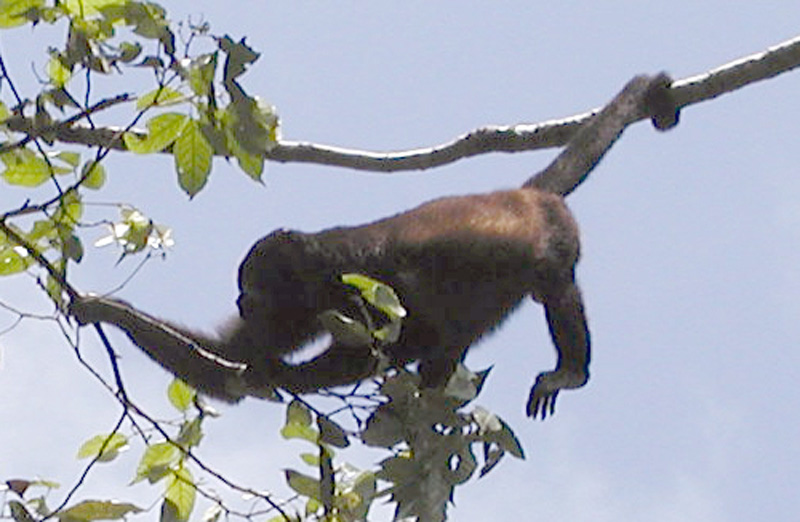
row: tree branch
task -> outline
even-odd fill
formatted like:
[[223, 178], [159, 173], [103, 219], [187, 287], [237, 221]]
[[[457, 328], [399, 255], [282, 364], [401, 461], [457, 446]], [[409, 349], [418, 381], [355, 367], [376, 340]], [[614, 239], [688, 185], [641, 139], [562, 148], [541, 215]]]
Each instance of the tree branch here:
[[[427, 169], [444, 165], [469, 157], [492, 152], [517, 152], [564, 146], [599, 110], [599, 108], [565, 118], [534, 124], [521, 124], [509, 126], [490, 125], [476, 129], [445, 143], [429, 147], [400, 151], [381, 152], [350, 149], [306, 142], [282, 140], [267, 155], [268, 159], [282, 163], [295, 162], [344, 167], [357, 170], [380, 172], [390, 172]], [[705, 73], [675, 81], [672, 85], [672, 95], [680, 108], [708, 100], [756, 82], [770, 78], [800, 66], [800, 37], [796, 37], [766, 50], [734, 61]], [[119, 138], [124, 129], [115, 127], [92, 128], [82, 123], [67, 125], [62, 123], [46, 130], [53, 133], [59, 142], [108, 147], [122, 151], [127, 149]], [[15, 132], [32, 132], [35, 128], [27, 118], [15, 118], [6, 123]], [[142, 137], [146, 134], [141, 130], [131, 130]]]

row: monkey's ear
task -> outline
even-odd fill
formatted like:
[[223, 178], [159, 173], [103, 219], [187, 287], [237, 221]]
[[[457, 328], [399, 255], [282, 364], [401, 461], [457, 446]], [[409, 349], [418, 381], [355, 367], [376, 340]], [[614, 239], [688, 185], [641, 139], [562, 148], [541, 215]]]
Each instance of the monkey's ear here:
[[654, 126], [659, 130], [664, 131], [668, 130], [677, 125], [679, 121], [679, 109], [675, 100], [671, 85], [673, 82], [672, 78], [667, 74], [662, 72], [652, 79], [644, 98], [645, 109], [650, 116]]

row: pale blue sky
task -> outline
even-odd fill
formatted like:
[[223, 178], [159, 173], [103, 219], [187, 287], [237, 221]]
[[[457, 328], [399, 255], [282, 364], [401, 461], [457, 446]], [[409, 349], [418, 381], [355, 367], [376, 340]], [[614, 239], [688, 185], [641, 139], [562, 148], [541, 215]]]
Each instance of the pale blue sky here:
[[[457, 489], [452, 520], [722, 521], [787, 520], [796, 517], [800, 475], [800, 400], [796, 391], [800, 365], [800, 180], [799, 71], [685, 110], [679, 128], [664, 135], [641, 123], [630, 129], [591, 177], [568, 201], [582, 228], [584, 257], [579, 266], [595, 347], [589, 386], [560, 396], [557, 416], [542, 423], [524, 418], [524, 404], [534, 375], [553, 364], [553, 352], [540, 307], [528, 303], [467, 359], [472, 368], [496, 365], [480, 401], [514, 427], [529, 456], [524, 462], [507, 459], [486, 478]], [[603, 104], [634, 74], [666, 70], [680, 79], [796, 36], [800, 27], [800, 6], [790, 1], [422, 2], [165, 1], [173, 18], [207, 19], [214, 33], [242, 37], [263, 55], [244, 79], [247, 88], [278, 106], [285, 138], [375, 150], [411, 148], [443, 142], [481, 125], [533, 122], [575, 114]], [[252, 242], [278, 226], [314, 231], [332, 225], [361, 223], [400, 211], [437, 196], [517, 186], [553, 158], [555, 150], [520, 154], [492, 154], [423, 173], [369, 174], [322, 166], [269, 164], [262, 188], [219, 159], [208, 187], [191, 202], [177, 189], [171, 158], [112, 157], [108, 162], [109, 183], [94, 201], [129, 201], [174, 229], [177, 243], [165, 262], [152, 262], [119, 294], [142, 308], [175, 320], [211, 329], [235, 309], [235, 268]], [[112, 427], [118, 406], [80, 367], [53, 326], [30, 320], [0, 339], [0, 478], [38, 475], [72, 485], [83, 466], [72, 457], [83, 439]], [[298, 466], [299, 447], [277, 438], [283, 408], [250, 399], [209, 424], [200, 455], [239, 483], [286, 494], [279, 469]], [[115, 336], [129, 390], [138, 402], [166, 415], [163, 393], [169, 377], [119, 336]], [[129, 489], [139, 448], [115, 464], [96, 469], [79, 498], [112, 496], [145, 504], [156, 499], [156, 490], [140, 485]], [[42, 67], [44, 32], [26, 29], [0, 34], [3, 55], [20, 86], [35, 87], [30, 64]], [[116, 253], [88, 248], [87, 261], [73, 272], [79, 288], [103, 293], [122, 281], [134, 263], [115, 265]], [[0, 281], [0, 301], [29, 310], [48, 310], [28, 277]], [[87, 330], [83, 353], [106, 369], [103, 353]], [[21, 193], [3, 187], [0, 209], [21, 204]], [[368, 467], [377, 455], [355, 452], [350, 459]], [[116, 88], [113, 79], [96, 84], [104, 92]]]

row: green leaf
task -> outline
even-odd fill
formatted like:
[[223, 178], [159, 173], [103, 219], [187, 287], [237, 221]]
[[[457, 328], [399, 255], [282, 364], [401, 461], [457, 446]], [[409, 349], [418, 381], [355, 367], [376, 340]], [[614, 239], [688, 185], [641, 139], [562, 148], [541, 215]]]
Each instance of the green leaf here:
[[335, 493], [335, 483], [332, 457], [330, 453], [323, 444], [319, 446], [320, 460], [320, 491], [319, 496], [323, 505], [332, 509]]
[[381, 404], [367, 420], [366, 427], [362, 433], [362, 440], [368, 446], [377, 447], [390, 448], [406, 439], [406, 430], [401, 419], [394, 411], [395, 406], [391, 404]]
[[[448, 458], [448, 465], [452, 474], [450, 481], [453, 485], [462, 484], [468, 480], [474, 473], [477, 468], [477, 462], [470, 444], [464, 443]], [[463, 439], [457, 439], [457, 442], [463, 442]]]
[[407, 312], [403, 307], [395, 291], [389, 286], [379, 281], [362, 274], [354, 273], [346, 273], [341, 276], [342, 281], [346, 284], [356, 287], [361, 293], [362, 297], [374, 306], [383, 312], [392, 319], [398, 319], [406, 316]]
[[111, 501], [87, 500], [79, 503], [58, 513], [58, 518], [63, 522], [78, 522], [100, 520], [117, 520], [125, 518], [127, 515], [139, 513], [144, 511], [136, 505], [129, 503], [122, 503]]
[[348, 484], [340, 502], [337, 502], [340, 510], [344, 510], [350, 515], [347, 520], [365, 520], [372, 501], [375, 496], [377, 485], [376, 477], [374, 473], [370, 471], [363, 471], [353, 479], [352, 484]]
[[500, 418], [478, 406], [472, 413], [473, 418], [480, 427], [479, 436], [484, 442], [496, 444], [501, 449], [509, 453], [519, 459], [525, 459], [524, 451], [518, 439], [511, 428]]
[[64, 226], [71, 230], [79, 221], [82, 215], [83, 209], [83, 205], [78, 192], [73, 190], [62, 196], [59, 206], [53, 216], [51, 221]]
[[213, 84], [217, 63], [217, 52], [203, 54], [192, 59], [187, 69], [188, 82], [191, 89], [197, 96], [210, 97], [213, 92]]
[[377, 478], [397, 484], [413, 483], [419, 467], [407, 451], [402, 453], [388, 458], [380, 462], [381, 469], [377, 474]]
[[72, 167], [72, 168], [76, 168], [80, 163], [81, 154], [70, 151], [58, 151], [53, 157], [59, 160]]
[[165, 498], [162, 503], [160, 515], [159, 522], [181, 522], [181, 519], [179, 517], [179, 510], [177, 506], [171, 501]]
[[502, 425], [502, 428], [496, 440], [500, 448], [501, 448], [519, 459], [525, 459], [524, 451], [519, 440], [509, 426], [501, 419], [499, 419]]
[[145, 38], [152, 39], [162, 39], [168, 31], [168, 22], [166, 19], [166, 12], [163, 7], [153, 2], [125, 2], [123, 9], [123, 15], [128, 23], [134, 26], [134, 33]]
[[235, 42], [230, 36], [226, 35], [218, 40], [218, 44], [220, 49], [227, 54], [223, 78], [225, 83], [231, 82], [244, 73], [248, 65], [254, 62], [260, 57], [260, 53], [255, 51], [245, 43], [244, 37], [239, 42]]
[[402, 318], [406, 316], [407, 312], [401, 304], [398, 296], [392, 288], [380, 282], [372, 288], [374, 293], [369, 296], [369, 302], [392, 318]]
[[497, 445], [484, 444], [484, 464], [478, 476], [483, 477], [496, 467], [505, 455], [505, 451], [496, 446]]
[[11, 116], [11, 112], [9, 111], [7, 107], [4, 103], [0, 102], [0, 122], [4, 122], [6, 120]]
[[197, 394], [196, 390], [180, 379], [176, 378], [170, 383], [167, 392], [167, 394], [171, 404], [179, 411], [184, 412], [190, 408], [194, 403]]
[[142, 45], [138, 42], [122, 42], [119, 46], [120, 53], [118, 60], [124, 63], [129, 63], [136, 59], [142, 51]]
[[465, 404], [476, 397], [478, 390], [477, 384], [478, 380], [478, 376], [462, 364], [458, 364], [455, 370], [448, 380], [444, 390], [444, 394], [463, 402]]
[[[51, 168], [44, 159], [32, 153], [28, 154], [15, 154], [16, 160], [6, 164], [7, 168], [2, 174], [3, 178], [11, 185], [17, 185], [31, 188], [39, 186], [50, 179], [51, 175]], [[4, 158], [8, 155], [3, 155]]]
[[[265, 148], [257, 143], [262, 143], [257, 136], [263, 133], [254, 125], [255, 130], [247, 131], [242, 130], [241, 117], [237, 112], [232, 104], [217, 113], [217, 120], [222, 126], [222, 133], [225, 137], [223, 146], [236, 157], [239, 167], [255, 181], [260, 181], [264, 170], [265, 158], [264, 154]], [[256, 141], [252, 148], [243, 142], [242, 135], [248, 136], [247, 141]], [[210, 134], [210, 129], [206, 129], [206, 135]], [[216, 148], [221, 148], [222, 144], [218, 144]], [[243, 121], [249, 121], [246, 117]]]
[[16, 274], [24, 271], [30, 265], [30, 259], [29, 257], [22, 247], [7, 247], [0, 250], [0, 276], [4, 276]]
[[373, 334], [375, 338], [386, 343], [394, 343], [399, 339], [401, 331], [402, 325], [401, 321], [397, 320], [392, 320], [384, 326], [379, 329], [374, 331]]
[[51, 480], [41, 479], [37, 479], [32, 481], [31, 482], [30, 486], [38, 486], [43, 487], [49, 489], [57, 489], [61, 487], [59, 483]]
[[121, 5], [127, 3], [127, 0], [65, 0], [62, 3], [71, 14], [79, 16], [87, 16], [97, 14], [102, 8], [110, 6]]
[[161, 87], [140, 96], [136, 104], [137, 111], [154, 106], [165, 106], [173, 104], [180, 103], [186, 99], [186, 97], [178, 91], [168, 87]]
[[319, 416], [317, 420], [318, 428], [320, 432], [320, 441], [335, 447], [344, 448], [349, 446], [349, 442], [345, 430], [335, 422], [324, 416]]
[[57, 224], [51, 219], [44, 219], [35, 221], [29, 233], [25, 234], [25, 238], [31, 243], [34, 244], [43, 238], [52, 239], [57, 236]]
[[310, 426], [312, 421], [312, 416], [310, 410], [301, 401], [293, 400], [288, 406], [286, 412], [286, 425], [295, 424], [302, 426]]
[[196, 490], [191, 472], [187, 468], [183, 467], [174, 472], [165, 494], [165, 502], [171, 503], [178, 521], [187, 521], [193, 509], [196, 496]]
[[110, 435], [106, 434], [101, 434], [94, 437], [82, 444], [76, 458], [80, 459], [97, 457], [98, 462], [109, 462], [113, 460], [118, 456], [120, 452], [128, 448], [128, 438], [120, 433], [114, 433]]
[[182, 425], [178, 436], [176, 442], [185, 448], [197, 446], [202, 439], [203, 435], [202, 428], [202, 421], [203, 417], [199, 416], [185, 422]]
[[247, 174], [251, 178], [256, 181], [260, 181], [264, 170], [265, 160], [265, 156], [262, 154], [252, 154], [247, 152], [240, 147], [237, 146], [233, 148], [233, 153], [241, 170]]
[[138, 154], [145, 154], [159, 152], [163, 150], [174, 142], [180, 135], [190, 118], [184, 114], [174, 113], [165, 113], [149, 119], [146, 125], [148, 130], [146, 137], [142, 138], [130, 132], [123, 134], [123, 140], [127, 148], [131, 151]]
[[308, 453], [300, 453], [300, 457], [303, 462], [309, 465], [314, 467], [318, 467], [320, 462], [318, 454]]
[[106, 180], [106, 173], [105, 166], [92, 160], [84, 164], [81, 175], [82, 182], [82, 186], [89, 189], [98, 190], [103, 186]]
[[315, 499], [319, 501], [320, 500], [320, 482], [316, 479], [293, 470], [287, 469], [285, 472], [287, 482], [291, 489], [302, 496]]
[[294, 400], [288, 406], [286, 412], [286, 421], [284, 426], [281, 430], [281, 435], [286, 439], [299, 439], [306, 440], [315, 444], [317, 443], [319, 436], [318, 432], [311, 426], [312, 420], [312, 415], [309, 409], [300, 401]]
[[281, 435], [286, 439], [299, 439], [306, 440], [314, 444], [318, 442], [319, 435], [316, 430], [308, 426], [304, 426], [292, 423], [294, 424], [288, 424], [281, 429]]
[[8, 504], [10, 508], [11, 514], [15, 522], [35, 522], [35, 520], [23, 503], [15, 500], [10, 500]]
[[9, 28], [19, 26], [29, 22], [25, 15], [29, 10], [41, 8], [45, 6], [45, 0], [4, 0], [0, 2], [0, 28]]
[[213, 154], [213, 149], [211, 145], [206, 139], [197, 121], [189, 120], [174, 145], [173, 151], [180, 187], [191, 197], [198, 193], [206, 183], [210, 172]]
[[276, 146], [278, 137], [279, 120], [274, 107], [257, 98], [244, 97], [239, 94], [225, 109], [227, 116], [221, 120], [229, 137], [232, 151], [238, 148], [249, 154], [262, 155]]
[[72, 75], [71, 69], [65, 66], [61, 59], [53, 53], [49, 60], [46, 68], [49, 81], [54, 86], [58, 88], [63, 88], [70, 79]]
[[[307, 518], [312, 520], [318, 517], [311, 517], [325, 506], [318, 500], [312, 498], [308, 498], [305, 505], [305, 513]], [[336, 517], [332, 517], [330, 522], [339, 522], [340, 519]], [[281, 517], [280, 522], [285, 522], [285, 518]], [[271, 519], [270, 522], [271, 522], [275, 519]]]
[[182, 456], [181, 451], [174, 445], [170, 443], [164, 442], [149, 446], [140, 460], [133, 483], [146, 479], [152, 484], [166, 476], [170, 468], [178, 463]]

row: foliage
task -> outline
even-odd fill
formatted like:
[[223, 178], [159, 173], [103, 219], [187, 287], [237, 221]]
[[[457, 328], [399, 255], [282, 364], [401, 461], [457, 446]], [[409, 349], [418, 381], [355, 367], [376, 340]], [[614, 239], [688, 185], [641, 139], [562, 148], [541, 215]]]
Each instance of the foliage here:
[[[482, 447], [480, 476], [486, 475], [507, 453], [524, 459], [524, 453], [514, 434], [502, 420], [481, 407], [475, 407], [469, 412], [463, 411], [480, 392], [490, 370], [474, 374], [461, 364], [444, 389], [421, 388], [418, 374], [404, 369], [392, 370], [381, 379], [373, 397], [380, 402], [365, 409], [366, 417], [356, 414], [359, 405], [352, 401], [353, 396], [339, 396], [348, 406], [341, 411], [351, 412], [356, 429], [349, 432], [329, 416], [319, 412], [297, 397], [287, 407], [286, 422], [281, 432], [285, 439], [300, 439], [318, 446], [318, 455], [302, 454], [303, 462], [319, 468], [319, 477], [315, 478], [292, 469], [285, 471], [288, 486], [306, 500], [304, 516], [320, 515], [329, 519], [347, 522], [364, 519], [373, 500], [386, 497], [396, 504], [395, 518], [415, 517], [422, 521], [440, 521], [446, 518], [447, 503], [453, 498], [454, 488], [470, 479], [479, 466], [473, 446]], [[381, 325], [381, 319], [372, 316], [366, 306], [362, 306], [363, 318], [351, 318], [334, 309], [324, 322], [338, 342], [372, 343], [378, 356], [384, 360], [381, 347], [395, 341], [407, 313], [393, 289], [378, 281], [360, 274], [344, 274], [341, 280], [359, 289], [362, 298], [388, 320], [389, 327]], [[349, 445], [348, 436], [358, 437], [365, 445], [386, 449], [392, 455], [382, 461], [377, 472], [361, 470], [347, 463], [333, 467], [334, 447], [343, 448]], [[339, 318], [338, 326], [330, 327], [333, 315]], [[389, 484], [382, 491], [377, 490], [378, 482]]]
[[[235, 158], [245, 173], [258, 182], [261, 178], [265, 154], [278, 140], [278, 120], [273, 107], [250, 95], [237, 82], [248, 66], [260, 56], [241, 41], [208, 35], [208, 26], [191, 26], [185, 56], [176, 55], [175, 35], [168, 22], [165, 9], [154, 3], [129, 0], [93, 0], [50, 3], [30, 0], [0, 3], [0, 29], [31, 23], [64, 26], [67, 36], [62, 48], [50, 48], [46, 70], [48, 83], [32, 102], [17, 95], [11, 107], [0, 101], [0, 121], [7, 138], [0, 143], [1, 176], [8, 184], [31, 189], [50, 184], [55, 194], [36, 205], [26, 201], [17, 209], [6, 212], [0, 220], [0, 276], [23, 272], [44, 259], [48, 260], [51, 294], [58, 299], [71, 261], [80, 262], [84, 251], [77, 229], [84, 212], [85, 191], [101, 189], [108, 174], [101, 163], [111, 150], [123, 146], [136, 154], [172, 153], [179, 186], [191, 197], [203, 188], [209, 178], [213, 155]], [[73, 93], [72, 81], [83, 74], [119, 75], [150, 69], [157, 85], [137, 99], [126, 130], [97, 145], [91, 158], [83, 158], [80, 151], [50, 148], [63, 129], [76, 128], [85, 119], [91, 127], [94, 114], [134, 100], [126, 94], [89, 104], [92, 92]], [[123, 255], [142, 251], [145, 247], [162, 248], [170, 245], [162, 239], [170, 233], [167, 228], [156, 224], [130, 207], [122, 206], [122, 220], [109, 223], [114, 241], [124, 248]], [[212, 51], [189, 55], [192, 40], [202, 38], [214, 43]], [[39, 215], [27, 229], [13, 223], [12, 219]], [[133, 126], [143, 120], [148, 132], [141, 134]], [[216, 82], [221, 81], [225, 95], [217, 95]], [[11, 79], [4, 73], [2, 80], [13, 86]]]
[[[503, 421], [479, 406], [465, 411], [480, 391], [489, 371], [474, 374], [462, 366], [444, 389], [420, 389], [418, 375], [407, 371], [394, 372], [384, 379], [380, 387], [381, 404], [362, 419], [356, 419], [359, 430], [350, 432], [326, 415], [316, 411], [297, 398], [288, 405], [285, 425], [280, 433], [287, 439], [299, 439], [317, 446], [318, 454], [302, 453], [301, 458], [305, 464], [318, 468], [318, 478], [293, 469], [285, 470], [288, 486], [306, 500], [304, 516], [315, 514], [342, 521], [363, 520], [373, 501], [384, 498], [396, 503], [395, 518], [415, 517], [423, 521], [445, 520], [448, 502], [453, 498], [454, 488], [470, 479], [480, 466], [480, 476], [485, 475], [507, 454], [524, 459], [524, 453], [515, 435]], [[347, 463], [334, 466], [334, 447], [342, 448], [349, 444], [348, 437], [359, 437], [366, 445], [387, 449], [391, 455], [381, 462], [377, 471], [361, 470]], [[483, 450], [476, 456], [475, 447]], [[378, 491], [379, 484], [387, 485]]]
[[[41, 285], [60, 311], [76, 292], [68, 279], [69, 267], [84, 260], [84, 229], [99, 226], [108, 231], [94, 246], [115, 245], [122, 257], [164, 252], [172, 243], [171, 231], [128, 203], [115, 205], [118, 216], [107, 214], [99, 221], [87, 222], [86, 214], [93, 192], [102, 190], [109, 175], [103, 161], [113, 149], [136, 154], [172, 154], [179, 187], [191, 198], [206, 186], [216, 156], [234, 158], [245, 175], [260, 183], [266, 156], [280, 139], [276, 109], [243, 89], [239, 79], [260, 55], [242, 40], [210, 34], [208, 25], [188, 25], [180, 51], [165, 9], [154, 2], [131, 0], [0, 0], [0, 28], [52, 26], [64, 29], [65, 41], [48, 49], [43, 90], [26, 100], [17, 92], [0, 56], [0, 81], [9, 86], [14, 100], [0, 101], [0, 125], [5, 135], [0, 141], [0, 176], [6, 183], [29, 191], [30, 197], [0, 216], [0, 276], [29, 272], [42, 274]], [[374, 500], [388, 499], [396, 503], [396, 517], [416, 516], [421, 520], [443, 520], [455, 487], [472, 477], [479, 468], [481, 476], [493, 468], [506, 453], [523, 459], [522, 449], [510, 429], [496, 416], [472, 404], [489, 372], [474, 374], [461, 367], [444, 390], [420, 389], [418, 376], [409, 369], [391, 369], [367, 391], [330, 391], [323, 394], [343, 405], [327, 414], [296, 396], [288, 403], [282, 437], [310, 444], [315, 451], [299, 453], [300, 460], [314, 471], [285, 470], [286, 484], [299, 501], [287, 506], [265, 494], [233, 484], [209, 469], [192, 451], [203, 441], [203, 423], [215, 414], [192, 389], [176, 379], [167, 390], [168, 400], [177, 412], [176, 429], [167, 430], [130, 401], [121, 382], [111, 346], [107, 345], [117, 381], [115, 395], [125, 410], [113, 431], [89, 437], [77, 451], [77, 458], [87, 460], [86, 474], [99, 465], [113, 463], [122, 452], [135, 448], [142, 452], [131, 481], [159, 486], [161, 521], [187, 521], [193, 514], [199, 494], [212, 502], [205, 519], [214, 520], [234, 512], [216, 492], [204, 486], [202, 477], [211, 477], [268, 505], [263, 514], [273, 520], [304, 519], [352, 521], [365, 519]], [[383, 348], [398, 339], [406, 312], [392, 288], [359, 274], [343, 274], [342, 280], [359, 291], [362, 315], [353, 318], [333, 309], [319, 317], [340, 343], [370, 346], [374, 355], [384, 361]], [[131, 503], [98, 499], [73, 500], [80, 482], [57, 507], [47, 506], [48, 495], [60, 485], [51, 481], [7, 477], [1, 511], [18, 522], [50, 518], [73, 522], [128, 519], [145, 510]], [[79, 77], [137, 75], [145, 72], [155, 83], [140, 96], [121, 95], [95, 100], [90, 81], [78, 82]], [[101, 141], [87, 141], [91, 153], [68, 146], [62, 135], [94, 127], [94, 117], [105, 111], [125, 121], [121, 132], [110, 132]], [[383, 450], [388, 455], [375, 470], [361, 470], [337, 456], [354, 440]], [[131, 432], [121, 429], [128, 420]]]

